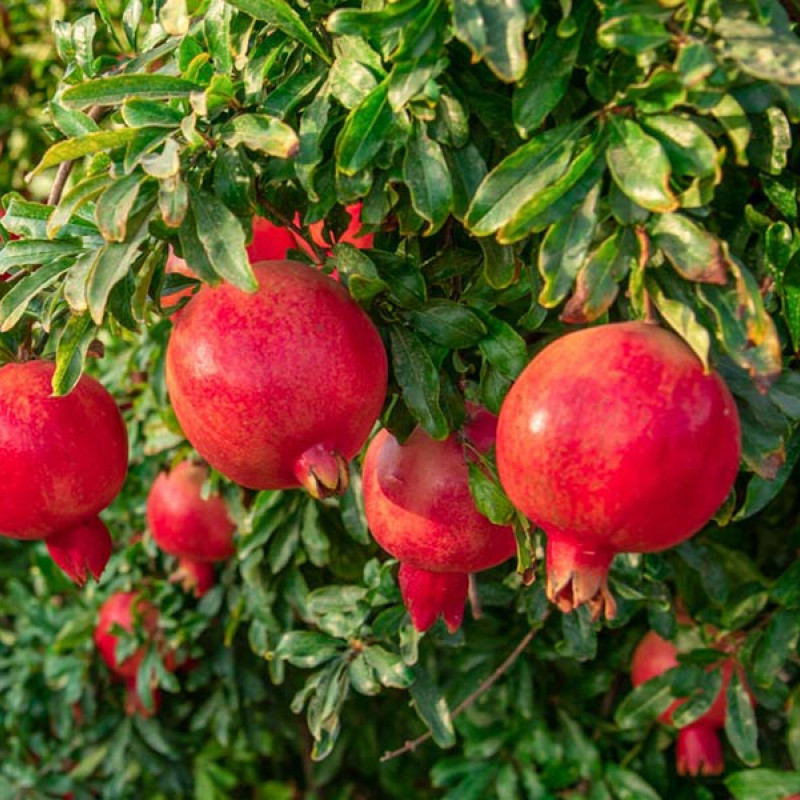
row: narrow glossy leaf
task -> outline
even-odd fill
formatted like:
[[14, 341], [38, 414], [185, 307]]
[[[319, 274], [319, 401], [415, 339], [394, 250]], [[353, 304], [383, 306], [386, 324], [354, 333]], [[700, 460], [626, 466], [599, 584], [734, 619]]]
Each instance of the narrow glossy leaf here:
[[671, 688], [672, 675], [671, 671], [667, 671], [633, 689], [622, 701], [617, 708], [614, 715], [615, 722], [621, 729], [635, 729], [653, 722], [670, 706], [674, 699]]
[[299, 132], [299, 150], [295, 160], [295, 170], [301, 185], [312, 202], [318, 202], [320, 198], [315, 186], [314, 178], [317, 168], [323, 160], [324, 154], [322, 147], [323, 137], [327, 129], [332, 103], [328, 88], [321, 89], [304, 111], [300, 119]]
[[622, 191], [639, 205], [653, 211], [671, 211], [678, 207], [678, 202], [669, 185], [671, 170], [669, 158], [658, 140], [644, 132], [634, 120], [612, 117], [609, 122], [610, 140], [606, 155], [607, 162], [613, 178]]
[[306, 669], [313, 668], [329, 661], [340, 654], [342, 642], [325, 634], [312, 631], [297, 630], [286, 633], [280, 639], [274, 653], [275, 657], [283, 659], [296, 666]]
[[709, 367], [710, 336], [708, 330], [698, 321], [695, 309], [682, 300], [669, 297], [655, 280], [646, 280], [646, 289], [652, 301], [659, 312], [669, 324], [693, 350], [702, 363], [706, 372]]
[[457, 149], [445, 148], [445, 156], [448, 162], [453, 188], [453, 214], [458, 220], [463, 222], [469, 206], [479, 186], [487, 174], [486, 164], [478, 148], [471, 142], [465, 146]]
[[667, 258], [679, 274], [688, 280], [695, 282], [713, 283], [723, 285], [727, 282], [727, 264], [720, 241], [711, 233], [701, 228], [686, 216], [678, 213], [669, 213], [658, 216], [651, 228], [654, 244], [663, 251]]
[[374, 262], [363, 252], [349, 243], [338, 243], [333, 247], [332, 254], [340, 274], [346, 276], [348, 289], [355, 299], [364, 304], [368, 304], [374, 297], [389, 290], [389, 284], [381, 278]]
[[790, 260], [784, 271], [781, 283], [781, 293], [784, 318], [788, 327], [794, 349], [800, 349], [800, 253], [796, 253]]
[[[512, 111], [514, 122], [524, 136], [539, 127], [564, 96], [570, 81], [577, 57], [582, 31], [580, 27], [573, 35], [566, 37], [561, 35], [557, 26], [553, 26], [546, 33], [529, 63], [525, 75], [515, 89], [512, 98]], [[589, 6], [584, 4], [581, 9], [588, 10]], [[546, 81], [541, 77], [546, 75]]]
[[391, 328], [390, 333], [392, 363], [394, 376], [401, 388], [406, 405], [428, 434], [437, 439], [444, 439], [449, 432], [447, 422], [439, 404], [440, 384], [438, 370], [423, 344], [413, 333], [398, 325]]
[[[47, 223], [54, 210], [49, 205], [27, 201], [15, 196], [12, 200], [2, 220], [3, 227], [10, 233], [23, 237], [33, 239], [48, 239]], [[62, 237], [100, 238], [100, 234], [93, 222], [81, 216], [74, 216], [69, 223], [64, 225], [60, 233]]]
[[466, 306], [447, 300], [434, 300], [422, 310], [406, 312], [415, 329], [432, 340], [449, 348], [456, 349], [473, 346], [487, 334], [488, 330], [479, 317]]
[[469, 463], [469, 487], [477, 509], [494, 524], [501, 525], [509, 525], [515, 517], [516, 511], [498, 483], [493, 480], [475, 463]]
[[291, 158], [298, 153], [300, 144], [297, 134], [290, 126], [278, 119], [264, 114], [243, 114], [235, 117], [223, 126], [221, 130], [222, 140], [230, 147], [236, 147], [242, 145], [252, 150], [280, 158]]
[[71, 266], [71, 262], [65, 258], [48, 264], [39, 268], [31, 274], [17, 281], [9, 292], [0, 300], [0, 332], [10, 331], [17, 323], [25, 312], [32, 299], [41, 291], [52, 284]]
[[158, 202], [163, 222], [167, 227], [178, 228], [182, 225], [188, 209], [189, 201], [189, 194], [187, 184], [177, 175], [173, 177], [165, 179], [159, 182]]
[[723, 53], [737, 63], [743, 72], [760, 79], [786, 85], [800, 85], [800, 44], [794, 34], [786, 33], [745, 19], [722, 17], [716, 22], [715, 27]]
[[752, 663], [752, 674], [758, 686], [767, 687], [772, 686], [778, 678], [779, 672], [790, 658], [797, 650], [798, 639], [800, 639], [800, 615], [796, 609], [779, 609], [772, 616], [767, 625], [754, 653]]
[[516, 253], [512, 246], [501, 244], [495, 239], [491, 237], [482, 237], [478, 241], [483, 253], [484, 267], [484, 275], [489, 285], [496, 289], [502, 289], [511, 285], [517, 276], [519, 266]]
[[453, 204], [453, 190], [449, 171], [440, 144], [429, 137], [423, 125], [417, 124], [407, 144], [403, 165], [403, 176], [411, 196], [411, 201], [415, 211], [428, 222], [426, 234], [430, 235], [440, 228], [448, 217]]
[[582, 123], [571, 123], [543, 133], [523, 145], [504, 159], [483, 179], [474, 196], [465, 218], [465, 225], [477, 236], [487, 236], [508, 223], [523, 206], [560, 178], [568, 168]]
[[519, 0], [453, 0], [453, 18], [456, 37], [471, 49], [475, 60], [485, 60], [490, 69], [503, 81], [512, 82], [521, 78], [525, 71], [527, 60], [524, 42], [526, 15], [523, 5]]
[[54, 238], [69, 221], [78, 209], [101, 194], [112, 182], [112, 178], [108, 175], [100, 175], [92, 177], [84, 178], [69, 191], [65, 193], [47, 221], [47, 234], [49, 238]]
[[376, 676], [374, 669], [367, 663], [364, 652], [360, 652], [352, 661], [349, 668], [349, 677], [351, 686], [359, 693], [366, 696], [373, 696], [379, 694], [381, 690], [381, 685]]
[[334, 63], [328, 76], [329, 91], [345, 108], [352, 109], [361, 103], [377, 86], [378, 82], [372, 70], [353, 58], [338, 58]]
[[335, 149], [338, 168], [347, 175], [353, 175], [368, 166], [383, 146], [394, 124], [394, 114], [388, 101], [388, 81], [384, 80], [357, 106], [349, 114], [336, 140]]
[[257, 290], [258, 284], [248, 261], [245, 245], [245, 233], [236, 216], [214, 196], [202, 191], [190, 189], [190, 200], [196, 223], [196, 232], [208, 261], [219, 276], [241, 289], [251, 292]]
[[582, 606], [573, 613], [561, 615], [561, 626], [563, 639], [556, 644], [556, 650], [561, 656], [579, 661], [589, 661], [595, 659], [597, 652], [597, 634], [587, 607]]
[[734, 152], [737, 165], [743, 166], [748, 164], [747, 149], [751, 135], [751, 125], [746, 113], [737, 100], [731, 94], [725, 94], [711, 110], [711, 112], [725, 130], [734, 148]]
[[758, 746], [758, 730], [754, 710], [751, 704], [748, 692], [742, 681], [738, 672], [734, 670], [726, 692], [727, 710], [725, 722], [725, 730], [728, 740], [739, 758], [748, 766], [752, 767], [757, 766], [760, 761]]
[[187, 98], [191, 93], [203, 89], [198, 84], [180, 77], [157, 74], [140, 73], [133, 75], [121, 75], [99, 78], [67, 88], [61, 95], [62, 102], [69, 108], [83, 108], [90, 105], [111, 106], [121, 105], [131, 97], [155, 99]]
[[[428, 84], [444, 69], [446, 61], [430, 56], [426, 59], [419, 61], [400, 62], [395, 64], [389, 78], [389, 88], [388, 97], [392, 109], [397, 112], [401, 111], [409, 102], [423, 91]], [[455, 109], [455, 104], [451, 102], [450, 107]], [[441, 109], [442, 103], [436, 108]]]
[[643, 118], [642, 123], [643, 128], [653, 135], [660, 141], [666, 152], [675, 171], [684, 175], [698, 176], [715, 175], [718, 180], [721, 176], [720, 155], [713, 141], [697, 123], [687, 116], [669, 115], [653, 115]]
[[606, 169], [604, 156], [607, 139], [603, 127], [599, 126], [593, 130], [584, 147], [573, 159], [565, 173], [552, 184], [526, 202], [500, 230], [497, 238], [503, 242], [514, 242], [533, 232], [541, 231], [553, 222], [563, 219], [577, 206], [583, 203], [599, 182]]
[[187, 7], [187, 0], [165, 0], [159, 11], [159, 20], [163, 28], [169, 35], [182, 36], [188, 32], [189, 28], [190, 19]]
[[638, 245], [634, 232], [629, 228], [623, 228], [608, 238], [590, 255], [578, 274], [574, 293], [566, 305], [561, 315], [562, 321], [570, 323], [583, 323], [595, 320], [609, 308], [617, 296], [620, 282], [636, 264], [639, 256]]
[[664, 16], [656, 13], [643, 14], [639, 13], [631, 13], [617, 16], [604, 20], [597, 30], [597, 41], [603, 47], [624, 52], [635, 55], [653, 50], [670, 41], [672, 37], [664, 23]]
[[718, 668], [710, 671], [702, 672], [702, 677], [695, 684], [692, 691], [688, 696], [686, 701], [676, 708], [672, 715], [672, 721], [676, 728], [682, 728], [694, 722], [707, 713], [716, 700], [722, 687], [723, 677], [722, 670]]
[[19, 240], [8, 242], [0, 251], [0, 272], [4, 272], [11, 268], [21, 266], [25, 267], [46, 264], [54, 260], [79, 254], [83, 249], [81, 245], [73, 242], [40, 240]]
[[605, 773], [605, 780], [612, 790], [616, 800], [661, 800], [661, 795], [637, 773], [613, 763], [607, 765]]
[[489, 333], [477, 345], [483, 357], [499, 371], [508, 380], [515, 380], [527, 364], [529, 360], [525, 341], [513, 327], [507, 323], [488, 313], [478, 312]]
[[67, 109], [53, 100], [48, 106], [53, 117], [53, 121], [58, 129], [67, 137], [77, 137], [86, 134], [99, 131], [99, 126], [90, 116], [79, 111]]
[[114, 150], [124, 146], [134, 138], [136, 130], [128, 128], [100, 131], [59, 142], [49, 148], [30, 176], [34, 176], [51, 167], [56, 166], [65, 161], [70, 161], [101, 152]]
[[56, 368], [52, 380], [52, 386], [53, 394], [57, 396], [68, 394], [77, 383], [83, 372], [89, 346], [95, 336], [96, 328], [88, 314], [70, 316], [60, 334], [56, 351]]
[[414, 709], [430, 731], [435, 742], [439, 747], [444, 748], [452, 747], [455, 743], [455, 734], [451, 714], [446, 701], [442, 695], [439, 688], [421, 667], [417, 667], [414, 671], [415, 680], [410, 689]]
[[229, 74], [233, 68], [233, 45], [231, 39], [231, 22], [234, 12], [233, 8], [223, 0], [213, 0], [204, 14], [203, 22], [206, 38], [209, 45], [209, 49], [217, 71], [223, 74]]
[[415, 681], [415, 674], [402, 660], [399, 654], [393, 653], [378, 645], [373, 645], [364, 650], [364, 655], [367, 662], [374, 670], [381, 684], [389, 688], [408, 689]]
[[327, 19], [326, 26], [329, 31], [334, 33], [368, 37], [378, 31], [388, 33], [406, 27], [418, 17], [426, 0], [398, 0], [376, 11], [368, 10], [340, 9], [333, 12]]
[[227, 0], [228, 3], [256, 19], [265, 21], [274, 26], [291, 38], [299, 42], [316, 54], [327, 63], [331, 62], [330, 56], [309, 30], [299, 15], [286, 0]]
[[750, 163], [767, 173], [773, 175], [780, 175], [787, 167], [790, 149], [792, 145], [792, 132], [789, 121], [783, 111], [776, 107], [769, 107], [762, 115], [753, 117], [753, 136], [748, 147], [748, 156]]
[[166, 103], [134, 97], [127, 100], [122, 106], [121, 113], [126, 125], [130, 127], [155, 127], [178, 128], [185, 114], [181, 111], [176, 109]]
[[134, 173], [111, 184], [98, 198], [95, 208], [95, 217], [99, 228], [105, 239], [110, 242], [123, 242], [126, 237], [128, 219], [138, 196], [143, 182], [147, 177], [140, 173]]
[[538, 302], [546, 308], [553, 308], [563, 301], [572, 287], [578, 273], [585, 260], [592, 241], [597, 220], [597, 203], [601, 186], [597, 183], [579, 207], [569, 216], [565, 217], [550, 228], [542, 242], [539, 252], [538, 263], [539, 271], [544, 281], [544, 285], [538, 297]]
[[800, 793], [800, 772], [794, 771], [790, 772], [771, 769], [752, 769], [730, 774], [725, 780], [725, 786], [736, 800], [752, 800], [756, 798], [760, 800], [787, 800], [789, 795]]

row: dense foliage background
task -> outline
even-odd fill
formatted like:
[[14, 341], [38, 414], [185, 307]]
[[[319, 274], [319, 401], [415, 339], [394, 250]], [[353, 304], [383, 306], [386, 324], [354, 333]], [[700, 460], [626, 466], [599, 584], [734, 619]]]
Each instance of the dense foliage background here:
[[[367, 0], [363, 3], [268, 0], [103, 0], [74, 2], [0, 2], [0, 169], [5, 231], [19, 238], [0, 249], [0, 348], [5, 361], [27, 351], [57, 358], [56, 391], [67, 392], [84, 368], [101, 379], [123, 407], [132, 446], [128, 483], [105, 515], [116, 549], [101, 582], [78, 591], [52, 564], [43, 545], [0, 540], [0, 797], [392, 798], [781, 798], [800, 790], [800, 661], [800, 504], [794, 471], [800, 452], [800, 385], [795, 354], [800, 341], [800, 234], [797, 228], [797, 122], [800, 115], [800, 52], [793, 3], [703, 1]], [[463, 420], [465, 395], [494, 411], [533, 352], [574, 326], [655, 315], [723, 373], [738, 401], [743, 424], [743, 466], [734, 494], [704, 532], [668, 553], [616, 558], [611, 576], [620, 611], [613, 623], [591, 621], [585, 608], [565, 616], [547, 606], [541, 565], [531, 586], [531, 554], [542, 556], [542, 535], [521, 531], [519, 574], [510, 563], [481, 575], [463, 628], [451, 636], [440, 623], [422, 637], [411, 628], [395, 583], [396, 565], [372, 542], [365, 524], [356, 465], [348, 494], [319, 504], [299, 492], [246, 492], [215, 476], [237, 519], [237, 557], [219, 571], [217, 586], [198, 602], [168, 580], [174, 562], [159, 552], [144, 527], [145, 496], [158, 471], [191, 453], [170, 409], [162, 372], [171, 323], [158, 298], [182, 279], [163, 277], [169, 245], [187, 256], [202, 279], [250, 283], [245, 246], [254, 214], [308, 235], [308, 225], [322, 219], [335, 235], [348, 225], [344, 207], [358, 200], [375, 249], [336, 245], [328, 261], [379, 326], [389, 349], [392, 371], [383, 423], [402, 438], [417, 424], [441, 439]], [[91, 639], [98, 606], [114, 590], [139, 588], [159, 607], [164, 636], [196, 665], [172, 676], [154, 649], [142, 665], [141, 691], [148, 704], [148, 673], [156, 674], [163, 696], [156, 716], [125, 716], [122, 691], [98, 657]], [[676, 776], [671, 731], [654, 721], [671, 698], [714, 685], [707, 646], [730, 633], [758, 707], [751, 711], [742, 684], [734, 682], [725, 734], [728, 772], [718, 779]], [[676, 596], [699, 624], [687, 656], [666, 684], [630, 691], [629, 655], [647, 629], [674, 636]], [[476, 473], [473, 489], [481, 511], [500, 521], [513, 515], [498, 485]], [[683, 723], [705, 710], [699, 697]]]

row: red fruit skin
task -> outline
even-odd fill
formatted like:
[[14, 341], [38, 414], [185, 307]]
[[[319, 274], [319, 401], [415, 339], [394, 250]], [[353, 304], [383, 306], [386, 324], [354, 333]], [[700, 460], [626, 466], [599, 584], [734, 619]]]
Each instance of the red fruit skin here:
[[99, 517], [95, 517], [50, 535], [46, 541], [49, 554], [53, 560], [71, 580], [80, 586], [84, 585], [90, 574], [98, 581], [111, 555], [112, 543], [108, 529]]
[[[308, 225], [312, 241], [319, 247], [327, 250], [334, 244], [342, 242], [351, 244], [360, 249], [368, 249], [373, 247], [374, 241], [374, 234], [368, 233], [359, 235], [361, 228], [361, 222], [360, 217], [363, 203], [359, 201], [347, 206], [346, 210], [350, 216], [350, 220], [348, 226], [338, 239], [331, 241], [326, 240], [324, 236], [324, 221], [315, 222]], [[295, 248], [308, 252], [310, 249], [305, 241], [295, 234]], [[299, 214], [295, 220], [299, 224]]]
[[139, 648], [130, 656], [120, 663], [117, 662], [115, 650], [118, 637], [111, 632], [115, 624], [129, 632], [133, 630], [134, 612], [140, 617], [145, 631], [154, 634], [157, 628], [158, 612], [153, 606], [144, 600], [135, 592], [117, 592], [109, 597], [101, 606], [98, 620], [94, 633], [94, 641], [101, 656], [110, 670], [120, 677], [135, 681], [140, 664], [145, 655], [145, 647]]
[[513, 385], [502, 406], [498, 424], [497, 461], [501, 483], [513, 504], [548, 533], [548, 596], [565, 611], [588, 601], [596, 617], [605, 608], [608, 617], [614, 616], [613, 600], [604, 585], [609, 564], [615, 553], [662, 551], [697, 533], [726, 498], [734, 482], [740, 459], [740, 424], [734, 399], [718, 373], [704, 374], [700, 361], [677, 336], [651, 323], [625, 322], [581, 330], [556, 340], [537, 355]]
[[373, 536], [380, 545], [401, 562], [400, 588], [415, 625], [420, 630], [426, 630], [441, 613], [452, 631], [460, 624], [467, 591], [467, 575], [502, 563], [517, 552], [512, 528], [493, 524], [477, 511], [469, 489], [468, 467], [463, 444], [456, 435], [437, 442], [418, 427], [403, 446], [384, 429], [373, 438], [366, 452], [363, 473], [363, 492], [366, 517]]
[[316, 462], [321, 461], [320, 472], [340, 478], [338, 470], [361, 449], [382, 407], [386, 392], [388, 367], [386, 353], [376, 327], [341, 285], [307, 265], [289, 261], [271, 261], [253, 266], [261, 288], [250, 294], [228, 284], [202, 288], [176, 319], [166, 355], [166, 382], [175, 413], [188, 440], [212, 466], [233, 481], [253, 489], [290, 488], [313, 483]]
[[188, 460], [178, 464], [170, 473], [162, 472], [155, 480], [148, 495], [146, 510], [147, 523], [154, 540], [163, 551], [181, 558], [201, 562], [212, 562], [225, 560], [235, 553], [233, 537], [235, 526], [229, 515], [226, 503], [220, 495], [211, 495], [204, 500], [202, 496], [202, 487], [209, 473], [206, 467]]
[[296, 248], [296, 243], [293, 235], [288, 229], [277, 226], [265, 218], [256, 217], [253, 221], [253, 238], [251, 243], [247, 248], [248, 257], [251, 263], [268, 260], [281, 260], [286, 259], [289, 249]]
[[170, 576], [170, 582], [179, 583], [185, 592], [191, 593], [197, 598], [203, 597], [215, 584], [215, 574], [213, 564], [209, 562], [197, 561], [186, 558], [181, 558], [177, 568]]

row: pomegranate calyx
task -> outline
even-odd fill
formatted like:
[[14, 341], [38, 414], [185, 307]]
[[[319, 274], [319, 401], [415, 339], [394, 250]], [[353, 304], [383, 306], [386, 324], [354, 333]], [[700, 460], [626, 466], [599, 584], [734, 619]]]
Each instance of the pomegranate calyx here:
[[698, 722], [689, 725], [679, 730], [676, 748], [677, 770], [680, 775], [702, 776], [714, 776], [722, 774], [724, 770], [724, 761], [721, 744], [716, 730], [709, 726]]
[[124, 707], [126, 715], [131, 716], [138, 715], [145, 719], [153, 716], [158, 713], [160, 706], [161, 699], [159, 690], [153, 686], [151, 690], [152, 707], [148, 708], [139, 694], [137, 688], [137, 683], [136, 678], [130, 678], [125, 681], [126, 686]]
[[574, 542], [551, 536], [547, 544], [547, 568], [546, 593], [549, 599], [563, 612], [567, 613], [584, 604], [589, 606], [592, 620], [595, 621], [605, 614], [606, 619], [611, 620], [616, 617], [616, 602], [608, 586], [607, 577], [613, 554], [600, 551], [590, 551], [584, 550]]
[[111, 555], [112, 543], [107, 527], [98, 517], [95, 517], [50, 535], [46, 540], [49, 553], [52, 559], [67, 576], [79, 586], [83, 586], [91, 573], [95, 580], [99, 580]]
[[295, 477], [314, 499], [322, 499], [335, 495], [342, 495], [346, 490], [349, 483], [349, 469], [347, 460], [335, 450], [319, 443], [305, 451], [299, 458], [295, 464], [294, 471]]
[[198, 561], [181, 557], [175, 570], [169, 575], [169, 582], [176, 583], [187, 593], [193, 594], [196, 598], [200, 598], [214, 586], [215, 580], [214, 566], [210, 563]]
[[450, 633], [454, 633], [460, 626], [463, 620], [465, 603], [467, 598], [469, 586], [469, 575], [464, 573], [454, 573], [435, 572], [418, 568], [406, 563], [401, 563], [398, 575], [398, 582], [405, 605], [411, 617], [414, 627], [421, 632], [427, 631], [441, 614]]

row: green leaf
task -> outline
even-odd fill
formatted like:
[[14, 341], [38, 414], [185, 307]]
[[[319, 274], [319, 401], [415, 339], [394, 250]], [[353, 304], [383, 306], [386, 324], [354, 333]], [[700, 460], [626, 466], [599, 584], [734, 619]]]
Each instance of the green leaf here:
[[368, 166], [384, 145], [395, 123], [395, 117], [388, 100], [388, 80], [384, 80], [357, 106], [349, 113], [336, 139], [335, 150], [338, 168], [346, 175], [354, 175]]
[[796, 653], [798, 641], [800, 637], [800, 616], [796, 609], [780, 609], [772, 615], [754, 652], [752, 662], [752, 674], [756, 684], [766, 688], [773, 686], [786, 662]]
[[431, 357], [419, 338], [402, 326], [396, 325], [390, 329], [391, 352], [394, 376], [401, 388], [406, 405], [428, 434], [437, 439], [444, 439], [449, 433], [447, 421], [440, 407], [440, 384], [438, 370]]
[[724, 781], [726, 787], [731, 793], [735, 800], [752, 800], [756, 798], [760, 800], [788, 800], [789, 795], [800, 793], [800, 771], [786, 772], [773, 769], [752, 769], [730, 774]]
[[[647, 14], [637, 13], [626, 13], [604, 20], [597, 30], [597, 40], [600, 45], [610, 50], [617, 50], [634, 55], [644, 53], [657, 48], [670, 41], [672, 36], [664, 25], [666, 14], [651, 13], [655, 10], [647, 9], [652, 12]], [[622, 5], [623, 11], [626, 6]]]
[[414, 210], [429, 223], [425, 235], [431, 235], [442, 226], [449, 216], [453, 203], [453, 189], [449, 171], [440, 144], [429, 137], [423, 124], [417, 123], [407, 144], [403, 165], [403, 178], [409, 190]]
[[83, 248], [80, 244], [64, 241], [34, 240], [25, 240], [9, 241], [0, 251], [0, 272], [4, 272], [11, 268], [21, 266], [25, 267], [46, 264], [54, 260], [80, 254]]
[[760, 757], [758, 749], [758, 730], [755, 715], [747, 689], [743, 683], [737, 670], [734, 670], [726, 692], [727, 708], [725, 723], [725, 730], [728, 740], [739, 758], [748, 766], [752, 767], [757, 766], [760, 761]]
[[632, 730], [652, 723], [670, 706], [674, 699], [671, 688], [672, 675], [671, 671], [667, 671], [639, 685], [623, 699], [615, 711], [614, 720], [619, 727], [624, 730]]
[[606, 767], [605, 780], [612, 790], [616, 800], [661, 800], [661, 796], [639, 774], [612, 763]]
[[215, 196], [203, 191], [190, 188], [190, 203], [196, 223], [196, 234], [208, 262], [216, 273], [225, 280], [243, 290], [253, 292], [258, 289], [258, 284], [247, 257], [245, 244], [246, 240], [244, 231], [236, 216], [219, 200]]
[[593, 321], [606, 312], [616, 298], [619, 290], [619, 284], [636, 265], [639, 257], [639, 245], [634, 232], [631, 228], [621, 228], [601, 244], [588, 258], [578, 274], [574, 293], [564, 308], [560, 318], [566, 323], [584, 323]]
[[122, 117], [128, 127], [154, 127], [175, 128], [179, 127], [184, 117], [184, 113], [163, 102], [134, 97], [126, 100], [121, 109]]
[[96, 328], [88, 314], [70, 316], [61, 331], [56, 351], [56, 369], [52, 379], [53, 395], [60, 396], [68, 394], [77, 383], [83, 372], [89, 346], [95, 336]]
[[95, 79], [67, 88], [61, 95], [62, 103], [69, 108], [83, 108], [91, 105], [102, 106], [121, 106], [124, 102], [133, 97], [157, 100], [176, 98], [188, 98], [192, 92], [201, 91], [202, 87], [194, 82], [178, 77], [159, 74], [142, 73], [132, 75], [120, 75]]
[[111, 184], [98, 198], [95, 208], [95, 217], [98, 227], [106, 240], [110, 242], [123, 242], [127, 234], [128, 219], [135, 204], [143, 183], [148, 177], [138, 171]]
[[536, 136], [501, 161], [483, 180], [475, 193], [465, 218], [465, 224], [475, 236], [487, 236], [509, 222], [521, 208], [561, 177], [569, 167], [573, 151], [583, 122], [564, 125]]
[[414, 682], [410, 688], [410, 692], [414, 709], [431, 732], [434, 742], [441, 748], [449, 748], [455, 744], [455, 733], [449, 707], [439, 688], [430, 677], [427, 672], [418, 666], [414, 670]]
[[748, 165], [747, 150], [751, 135], [751, 125], [747, 115], [737, 100], [731, 94], [725, 94], [711, 110], [711, 112], [725, 130], [734, 148], [736, 164], [740, 166]]
[[[353, 58], [337, 58], [332, 67], [328, 76], [329, 93], [347, 109], [352, 109], [359, 105], [377, 86], [378, 82], [373, 71], [359, 61]], [[392, 107], [396, 110], [400, 110], [393, 102]]]
[[711, 233], [701, 228], [684, 215], [675, 213], [670, 213], [657, 216], [650, 229], [654, 244], [663, 251], [666, 257], [681, 276], [693, 282], [713, 283], [723, 285], [727, 282], [727, 265], [720, 241]]
[[113, 130], [105, 130], [88, 134], [56, 143], [47, 150], [42, 159], [32, 172], [31, 177], [35, 176], [47, 169], [58, 165], [66, 161], [72, 161], [91, 154], [119, 149], [135, 138], [136, 130], [129, 128], [122, 128]]
[[290, 126], [278, 119], [264, 114], [245, 114], [234, 117], [220, 129], [223, 142], [230, 147], [237, 147], [242, 144], [249, 149], [280, 158], [292, 158], [299, 152], [300, 144], [298, 136]]
[[669, 185], [671, 170], [669, 158], [659, 141], [648, 134], [633, 120], [611, 116], [609, 121], [610, 141], [606, 154], [606, 159], [613, 178], [623, 193], [639, 205], [651, 211], [668, 212], [678, 208], [678, 202]]
[[12, 288], [0, 301], [0, 332], [10, 331], [17, 323], [23, 315], [32, 299], [41, 291], [55, 282], [61, 274], [72, 266], [72, 261], [61, 259], [41, 267], [29, 275], [15, 282]]
[[785, 460], [772, 479], [767, 479], [759, 475], [754, 475], [748, 483], [743, 504], [733, 519], [737, 521], [747, 519], [765, 508], [781, 491], [786, 484], [800, 458], [800, 431], [795, 431], [787, 443]]
[[719, 45], [724, 55], [736, 62], [743, 72], [759, 79], [785, 85], [800, 85], [800, 45], [795, 34], [781, 31], [745, 19], [721, 17], [714, 26], [715, 33], [719, 36]]
[[509, 324], [488, 313], [478, 311], [479, 316], [488, 330], [487, 335], [482, 338], [478, 344], [479, 349], [484, 358], [498, 370], [502, 376], [513, 382], [526, 366], [529, 360], [526, 342], [514, 328]]
[[786, 168], [788, 163], [789, 151], [792, 145], [792, 132], [788, 119], [781, 109], [774, 107], [770, 107], [761, 115], [753, 117], [753, 135], [748, 147], [748, 156], [750, 163], [767, 173], [773, 175], [780, 175]]
[[58, 129], [67, 137], [77, 137], [86, 134], [99, 131], [99, 125], [89, 116], [79, 111], [67, 109], [55, 101], [50, 101], [49, 108], [53, 117], [53, 121]]
[[406, 312], [406, 317], [411, 322], [415, 329], [433, 341], [452, 349], [457, 349], [473, 346], [489, 332], [479, 317], [467, 307], [449, 300], [434, 300], [423, 309]]
[[505, 0], [501, 3], [490, 0], [453, 0], [453, 20], [456, 37], [469, 47], [474, 56], [474, 60], [485, 60], [490, 69], [502, 80], [509, 83], [520, 79], [525, 72], [527, 59], [524, 43], [526, 15], [523, 3], [519, 0]]
[[360, 652], [352, 661], [349, 668], [349, 677], [351, 686], [358, 692], [366, 696], [373, 696], [379, 694], [381, 690], [381, 685], [376, 676], [375, 671], [367, 662], [364, 652]]
[[373, 670], [381, 684], [389, 688], [408, 689], [415, 681], [415, 675], [411, 668], [404, 664], [400, 655], [389, 651], [380, 646], [374, 645], [367, 648], [362, 652], [366, 661]]
[[506, 288], [514, 282], [517, 276], [519, 267], [516, 253], [512, 246], [500, 244], [497, 240], [491, 237], [481, 237], [478, 242], [483, 253], [484, 267], [484, 275], [488, 284], [493, 288], [498, 289]]
[[316, 38], [312, 34], [299, 15], [285, 0], [225, 0], [231, 5], [256, 19], [264, 21], [277, 28], [291, 38], [299, 42], [321, 58], [325, 63], [330, 64], [332, 59]]
[[784, 318], [788, 328], [795, 351], [800, 350], [800, 251], [790, 259], [785, 269], [781, 283], [781, 294]]
[[585, 260], [594, 235], [597, 219], [597, 207], [601, 184], [597, 183], [586, 197], [581, 205], [571, 214], [552, 225], [542, 241], [538, 258], [538, 268], [544, 282], [537, 301], [545, 308], [553, 308], [562, 302], [569, 292]]
[[469, 462], [469, 487], [476, 506], [480, 513], [496, 525], [509, 525], [515, 517], [516, 511], [498, 483], [490, 478], [479, 465]]
[[700, 125], [686, 115], [649, 115], [641, 120], [643, 128], [657, 138], [664, 148], [675, 171], [680, 174], [701, 177], [714, 174], [718, 182], [721, 176], [720, 155], [711, 137], [707, 135]]
[[85, 178], [75, 185], [72, 189], [65, 193], [55, 209], [50, 216], [47, 222], [47, 234], [49, 238], [55, 238], [76, 212], [86, 203], [92, 200], [108, 188], [113, 179], [108, 174]]
[[295, 666], [307, 669], [316, 667], [327, 662], [340, 655], [343, 642], [325, 634], [312, 631], [297, 630], [283, 634], [278, 643], [274, 653], [275, 657], [285, 660]]
[[681, 703], [674, 711], [672, 715], [672, 722], [676, 728], [682, 728], [694, 722], [707, 713], [716, 700], [722, 688], [723, 677], [722, 668], [709, 671], [702, 671], [699, 680], [693, 682], [692, 692], [688, 696], [685, 702]]

